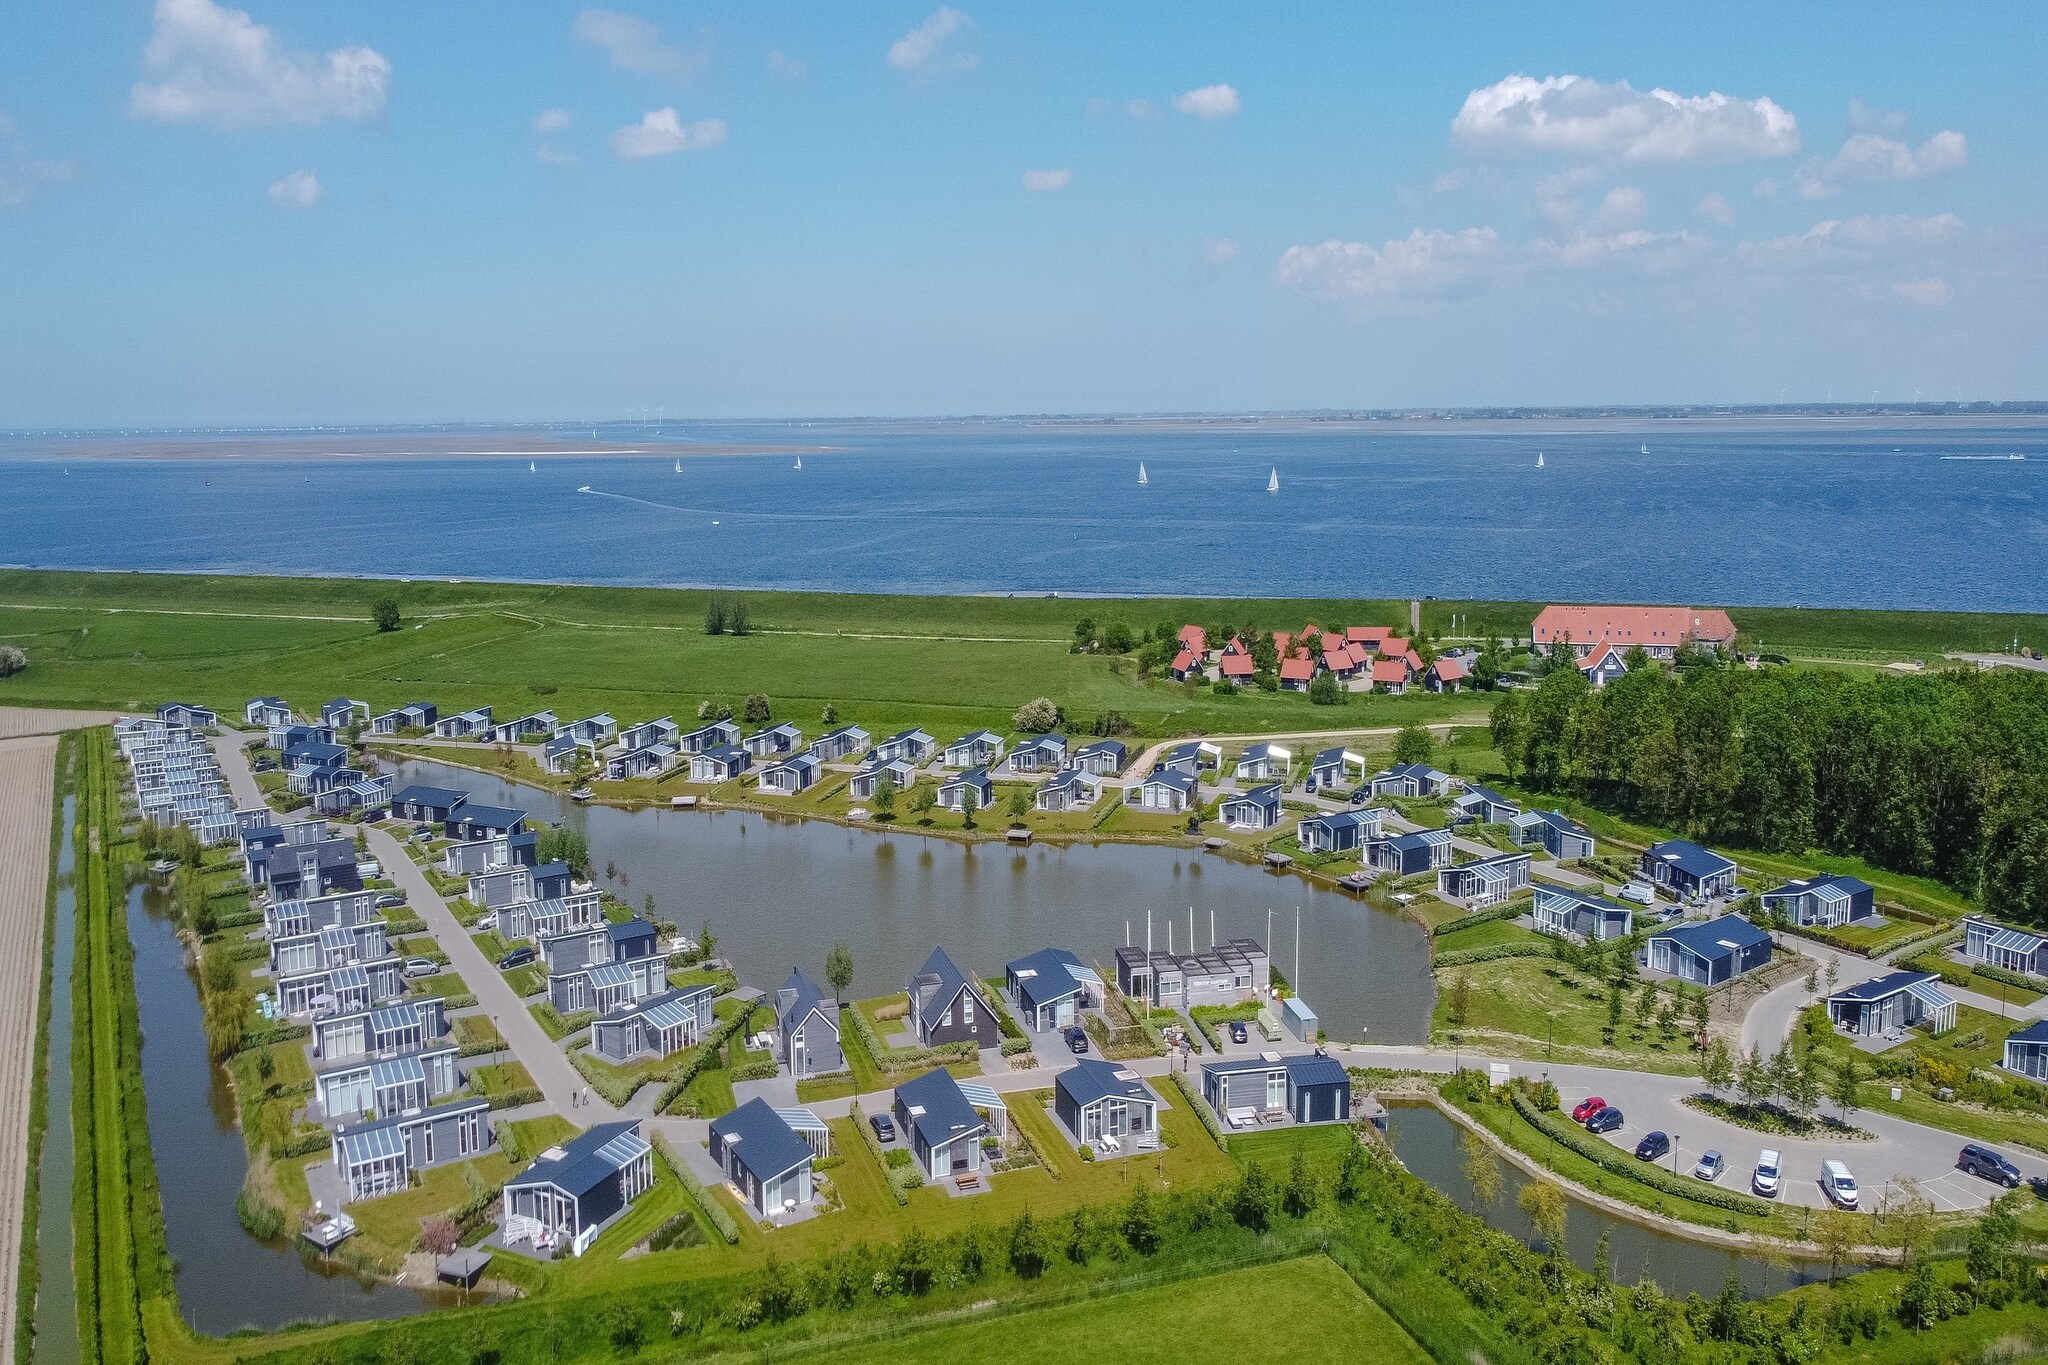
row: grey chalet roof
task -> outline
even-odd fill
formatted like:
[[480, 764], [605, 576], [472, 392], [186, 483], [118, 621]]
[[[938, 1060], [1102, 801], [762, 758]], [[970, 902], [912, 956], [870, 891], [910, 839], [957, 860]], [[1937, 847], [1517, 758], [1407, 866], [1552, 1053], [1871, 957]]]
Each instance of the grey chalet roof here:
[[[932, 1007], [950, 1004], [961, 989], [975, 989], [971, 981], [942, 947], [936, 947], [908, 986], [916, 998], [921, 1016]], [[977, 999], [982, 993], [976, 988]]]
[[1467, 796], [1476, 796], [1493, 805], [1520, 805], [1501, 795], [1490, 788], [1480, 784], [1468, 783], [1466, 789]]
[[777, 991], [777, 1010], [779, 1022], [785, 1026], [802, 1021], [815, 1011], [820, 1012], [836, 1031], [837, 1027], [836, 1010], [826, 1004], [827, 996], [822, 987], [799, 968], [793, 969], [790, 976]]
[[596, 1125], [558, 1149], [550, 1148], [510, 1181], [507, 1186], [546, 1183], [573, 1197], [580, 1197], [648, 1150], [647, 1145], [637, 1134], [638, 1123], [630, 1120]]
[[1018, 977], [1018, 989], [1039, 1008], [1081, 992], [1085, 982], [1100, 980], [1096, 973], [1082, 965], [1076, 955], [1067, 949], [1049, 947], [1008, 963], [1005, 974]]
[[1831, 1001], [1848, 1001], [1875, 1002], [1918, 986], [1934, 982], [1939, 979], [1935, 973], [1903, 971], [1893, 972], [1840, 990], [1829, 997]]
[[1127, 755], [1127, 748], [1121, 741], [1114, 739], [1098, 739], [1083, 746], [1075, 752], [1078, 759], [1103, 754], [1113, 755], [1120, 761]]
[[1768, 934], [1739, 915], [1730, 914], [1708, 921], [1682, 925], [1653, 936], [1673, 940], [1702, 958], [1714, 959], [1770, 941]]
[[1248, 802], [1267, 808], [1277, 810], [1281, 803], [1280, 788], [1275, 784], [1268, 783], [1259, 785], [1225, 798], [1223, 804], [1229, 804], [1233, 802]]
[[1197, 780], [1192, 774], [1170, 769], [1161, 769], [1145, 776], [1139, 785], [1150, 785], [1155, 784], [1168, 786], [1186, 795], [1193, 795], [1197, 786]]
[[763, 1099], [757, 1096], [710, 1124], [711, 1131], [719, 1135], [727, 1150], [736, 1154], [743, 1165], [765, 1184], [813, 1159], [812, 1147]]
[[1648, 857], [1676, 867], [1695, 877], [1706, 877], [1733, 867], [1733, 861], [1687, 840], [1669, 840], [1652, 845], [1648, 851]]
[[1283, 1055], [1268, 1052], [1241, 1056], [1203, 1065], [1204, 1074], [1213, 1076], [1255, 1071], [1285, 1070], [1296, 1085], [1336, 1083], [1348, 1080], [1348, 1075], [1341, 1063], [1323, 1053]]
[[607, 932], [613, 944], [618, 945], [643, 939], [653, 939], [657, 934], [652, 922], [635, 917], [623, 921], [611, 922], [606, 925]]
[[2048, 1045], [2048, 1019], [2036, 1021], [2025, 1029], [2011, 1033], [2007, 1039], [2008, 1044], [2016, 1042], [2031, 1045]]
[[1523, 822], [1539, 822], [1564, 832], [1590, 837], [1589, 831], [1583, 826], [1562, 815], [1561, 811], [1554, 810], [1538, 810], [1525, 812], [1519, 819]]
[[510, 808], [464, 804], [456, 818], [466, 824], [477, 825], [490, 828], [507, 828], [526, 819], [526, 811]]
[[953, 1076], [942, 1068], [919, 1076], [897, 1087], [894, 1096], [909, 1114], [909, 1121], [923, 1138], [927, 1147], [936, 1147], [964, 1134], [981, 1130], [985, 1125]]
[[414, 784], [393, 795], [393, 804], [410, 804], [441, 808], [455, 807], [467, 801], [467, 793], [459, 790]]
[[1763, 900], [1802, 895], [1831, 888], [1852, 895], [1873, 889], [1868, 883], [1859, 878], [1844, 874], [1828, 874], [1812, 877], [1792, 880], [1763, 894]]
[[1156, 1105], [1158, 1101], [1139, 1076], [1125, 1065], [1092, 1058], [1082, 1058], [1057, 1076], [1056, 1085], [1082, 1107], [1104, 1098], [1126, 1098]]

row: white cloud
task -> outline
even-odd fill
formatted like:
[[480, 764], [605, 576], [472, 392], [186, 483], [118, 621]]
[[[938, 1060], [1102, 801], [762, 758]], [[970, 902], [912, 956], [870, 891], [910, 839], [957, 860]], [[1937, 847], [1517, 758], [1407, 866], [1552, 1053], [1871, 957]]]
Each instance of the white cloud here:
[[807, 63], [778, 49], [767, 52], [766, 60], [768, 68], [774, 73], [792, 79], [799, 79], [807, 74]]
[[1453, 141], [1474, 152], [1502, 154], [1536, 153], [1627, 162], [1727, 162], [1784, 155], [1799, 150], [1799, 134], [1795, 117], [1766, 96], [1748, 101], [1717, 92], [1689, 97], [1666, 90], [1637, 91], [1626, 82], [1609, 83], [1574, 75], [1538, 79], [1517, 75], [1469, 93], [1452, 126]]
[[622, 70], [685, 80], [699, 74], [708, 60], [707, 51], [682, 47], [665, 41], [659, 25], [633, 14], [598, 8], [585, 8], [574, 19], [571, 30], [573, 38], [603, 49], [614, 66]]
[[1947, 244], [1965, 233], [1964, 221], [1951, 212], [1925, 217], [1902, 215], [1868, 215], [1843, 220], [1825, 219], [1802, 233], [1743, 243], [1739, 249], [1745, 258], [1758, 265], [1790, 268], [1851, 266]]
[[1241, 102], [1239, 94], [1232, 85], [1219, 83], [1187, 91], [1172, 98], [1171, 103], [1177, 111], [1207, 120], [1215, 120], [1233, 116], [1241, 112]]
[[582, 158], [573, 152], [558, 148], [544, 141], [535, 148], [535, 160], [544, 165], [567, 167], [579, 166]]
[[1465, 282], [1496, 260], [1502, 254], [1496, 231], [1482, 227], [1452, 232], [1417, 229], [1406, 238], [1390, 240], [1377, 247], [1366, 243], [1329, 240], [1317, 245], [1296, 245], [1285, 250], [1274, 270], [1275, 282], [1320, 298], [1369, 304], [1432, 296]]
[[1073, 175], [1070, 168], [1056, 169], [1039, 169], [1027, 170], [1022, 177], [1024, 188], [1035, 193], [1046, 193], [1064, 190], [1072, 184]]
[[612, 134], [612, 144], [617, 154], [625, 159], [644, 159], [678, 152], [707, 150], [721, 145], [726, 141], [727, 129], [723, 119], [711, 118], [684, 123], [673, 106], [647, 112], [638, 124], [622, 127]]
[[1895, 134], [1903, 132], [1908, 120], [1905, 112], [1889, 110], [1868, 104], [1860, 98], [1852, 98], [1849, 107], [1848, 122], [1851, 132], [1869, 132]]
[[287, 209], [309, 209], [320, 200], [324, 190], [313, 170], [300, 170], [291, 173], [268, 186], [267, 193], [272, 203]]
[[77, 173], [77, 168], [70, 163], [39, 158], [33, 155], [26, 141], [8, 116], [0, 113], [0, 207], [18, 206], [34, 198], [45, 184], [70, 178]]
[[1917, 306], [1924, 308], [1943, 308], [1950, 302], [1951, 292], [1946, 282], [1936, 276], [1918, 280], [1902, 282], [1895, 286], [1895, 292]]
[[1734, 218], [1730, 204], [1721, 192], [1715, 191], [1704, 196], [1695, 207], [1695, 213], [1701, 217], [1725, 227], [1733, 226]]
[[551, 108], [541, 112], [534, 120], [533, 129], [536, 134], [542, 136], [568, 128], [573, 118], [568, 110], [557, 108]]
[[1641, 190], [1634, 187], [1622, 186], [1608, 190], [1600, 204], [1589, 217], [1588, 226], [1597, 229], [1612, 229], [1630, 226], [1639, 222], [1647, 215], [1648, 199]]
[[385, 56], [364, 45], [343, 46], [323, 54], [287, 50], [268, 26], [255, 23], [245, 11], [224, 8], [210, 0], [157, 0], [151, 35], [142, 55], [145, 77], [130, 88], [129, 111], [132, 117], [168, 122], [207, 121], [224, 130], [281, 124], [317, 124], [331, 119], [370, 120], [382, 114], [392, 69]]
[[1157, 117], [1159, 113], [1158, 107], [1148, 100], [1142, 99], [1136, 99], [1129, 102], [1126, 107], [1126, 113], [1130, 118], [1142, 120]]
[[1796, 178], [1801, 197], [1812, 201], [1831, 197], [1847, 182], [1915, 181], [1942, 175], [1962, 168], [1968, 161], [1967, 141], [1962, 133], [1947, 129], [1933, 135], [1915, 150], [1902, 141], [1871, 133], [1851, 134], [1835, 157], [1825, 163], [1816, 158], [1798, 170]]
[[958, 9], [942, 5], [921, 24], [891, 44], [887, 54], [889, 64], [899, 70], [930, 74], [965, 71], [974, 68], [978, 59], [975, 54], [958, 51], [955, 40], [973, 27], [973, 21]]
[[1214, 238], [1205, 240], [1202, 251], [1203, 260], [1207, 265], [1219, 267], [1233, 262], [1240, 255], [1240, 244], [1237, 240], [1229, 238]]
[[580, 158], [573, 153], [556, 148], [548, 139], [550, 134], [566, 130], [573, 122], [571, 113], [567, 109], [551, 108], [541, 112], [533, 121], [533, 129], [539, 140], [535, 150], [535, 159], [543, 165], [571, 166], [580, 164]]
[[1580, 231], [1561, 241], [1544, 239], [1531, 243], [1527, 254], [1531, 265], [1575, 269], [1604, 265], [1619, 265], [1645, 271], [1666, 271], [1702, 258], [1713, 246], [1708, 239], [1684, 230], [1656, 234], [1640, 229], [1628, 229], [1608, 234]]

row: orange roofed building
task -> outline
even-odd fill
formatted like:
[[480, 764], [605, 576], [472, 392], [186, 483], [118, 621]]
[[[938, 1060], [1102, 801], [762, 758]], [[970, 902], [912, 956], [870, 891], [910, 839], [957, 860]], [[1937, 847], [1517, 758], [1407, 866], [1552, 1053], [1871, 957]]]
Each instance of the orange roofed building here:
[[1537, 649], [1546, 649], [1560, 639], [1568, 639], [1581, 659], [1610, 644], [1622, 652], [1639, 645], [1654, 659], [1670, 660], [1687, 637], [1722, 650], [1733, 646], [1735, 627], [1725, 610], [1659, 606], [1573, 606], [1551, 604], [1542, 609], [1532, 624], [1532, 642]]

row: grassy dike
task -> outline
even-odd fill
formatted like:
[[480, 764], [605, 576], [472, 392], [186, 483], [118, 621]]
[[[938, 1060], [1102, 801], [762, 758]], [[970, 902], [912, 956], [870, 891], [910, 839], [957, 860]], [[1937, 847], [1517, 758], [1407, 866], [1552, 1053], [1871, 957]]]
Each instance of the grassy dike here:
[[[176, 697], [238, 713], [247, 697], [276, 692], [303, 710], [343, 693], [384, 709], [423, 697], [447, 710], [487, 703], [509, 713], [549, 707], [566, 716], [608, 709], [623, 720], [693, 713], [700, 699], [733, 703], [755, 691], [772, 697], [779, 716], [813, 727], [826, 705], [876, 732], [913, 725], [957, 731], [1007, 727], [1011, 711], [1034, 696], [1051, 696], [1081, 725], [1110, 710], [1129, 718], [1141, 735], [1258, 733], [1437, 721], [1475, 711], [1471, 698], [1354, 696], [1342, 707], [1314, 707], [1299, 693], [1216, 695], [1213, 690], [1137, 680], [1132, 660], [1069, 653], [1075, 621], [1121, 619], [1139, 632], [1161, 623], [1232, 621], [1296, 631], [1305, 622], [1408, 626], [1408, 601], [928, 597], [780, 592], [744, 593], [753, 628], [746, 638], [702, 633], [709, 593], [691, 590], [185, 575], [98, 574], [0, 571], [0, 637], [29, 651], [32, 667], [0, 685], [0, 704], [137, 707]], [[1938, 657], [1944, 649], [1999, 650], [2013, 638], [2048, 640], [2048, 616], [1735, 608], [1736, 623], [1771, 650], [1828, 663]], [[1458, 614], [1470, 635], [1524, 636], [1539, 603], [1423, 601], [1423, 628], [1440, 637]], [[371, 603], [387, 595], [400, 601], [403, 628], [380, 634], [371, 623]]]

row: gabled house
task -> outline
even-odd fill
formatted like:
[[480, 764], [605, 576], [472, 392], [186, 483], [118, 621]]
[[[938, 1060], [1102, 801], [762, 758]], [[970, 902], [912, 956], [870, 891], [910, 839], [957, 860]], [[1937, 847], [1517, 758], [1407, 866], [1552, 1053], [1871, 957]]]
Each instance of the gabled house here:
[[[666, 746], [680, 750], [680, 728], [671, 717], [665, 716], [619, 729], [617, 740], [622, 749], [629, 752]], [[731, 734], [736, 735], [736, 728], [724, 723]]]
[[1405, 657], [1379, 657], [1372, 662], [1369, 675], [1371, 684], [1374, 689], [1390, 695], [1404, 694], [1412, 676], [1411, 666]]
[[935, 747], [935, 741], [931, 735], [920, 728], [913, 728], [894, 735], [876, 745], [874, 753], [883, 761], [905, 761], [915, 765], [921, 765], [930, 759]]
[[638, 917], [543, 938], [540, 944], [549, 973], [547, 987], [550, 1003], [564, 1016], [590, 1009], [604, 1014], [662, 993], [666, 985], [667, 959], [657, 951], [657, 933], [650, 922]]
[[1837, 927], [1875, 914], [1874, 889], [1859, 878], [1838, 873], [1794, 880], [1761, 895], [1761, 903], [1767, 913], [1781, 913], [1800, 926]]
[[1535, 889], [1532, 916], [1533, 927], [1539, 932], [1581, 941], [1603, 942], [1626, 937], [1633, 931], [1633, 912], [1631, 908], [1585, 892], [1539, 883]]
[[2048, 976], [2048, 936], [2003, 925], [1977, 915], [1964, 918], [1965, 937], [1962, 947], [1966, 960], [1996, 968], [2039, 976]]
[[1470, 672], [1462, 659], [1451, 655], [1442, 655], [1431, 662], [1422, 679], [1425, 690], [1435, 693], [1452, 692], [1467, 684]]
[[1056, 1076], [1053, 1103], [1055, 1115], [1077, 1143], [1099, 1145], [1105, 1136], [1121, 1141], [1128, 1137], [1143, 1140], [1157, 1133], [1158, 1097], [1128, 1065], [1084, 1057]]
[[976, 811], [988, 812], [994, 803], [994, 788], [986, 769], [977, 767], [958, 774], [941, 783], [936, 791], [936, 803], [942, 808], [956, 812], [964, 810], [968, 794], [972, 791]]
[[484, 839], [449, 845], [442, 850], [441, 871], [450, 876], [464, 876], [516, 864], [531, 867], [537, 864], [538, 833], [528, 830], [515, 834], [494, 836]]
[[1222, 752], [1219, 746], [1205, 741], [1189, 741], [1172, 746], [1155, 765], [1155, 771], [1175, 771], [1197, 777], [1203, 770], [1217, 770], [1220, 765]]
[[1716, 986], [1770, 962], [1772, 951], [1772, 938], [1740, 915], [1730, 914], [1706, 921], [1681, 924], [1652, 936], [1647, 943], [1647, 965], [1652, 969], [1700, 986]]
[[1380, 833], [1383, 812], [1375, 807], [1302, 817], [1297, 827], [1296, 837], [1304, 852], [1318, 854], [1345, 852], [1361, 848]]
[[906, 984], [909, 1029], [918, 1046], [927, 1048], [953, 1042], [972, 1042], [981, 1049], [1000, 1046], [1000, 1021], [977, 983], [941, 948], [935, 948], [921, 969]]
[[1400, 877], [1441, 868], [1449, 865], [1452, 848], [1450, 832], [1445, 829], [1423, 829], [1415, 832], [1371, 839], [1367, 845], [1367, 862]]
[[774, 1000], [777, 1022], [777, 1058], [793, 1078], [836, 1072], [846, 1068], [836, 1002], [804, 971], [793, 968], [790, 976], [776, 992]]
[[1452, 801], [1450, 809], [1481, 824], [1506, 823], [1522, 813], [1520, 804], [1480, 784], [1468, 783], [1464, 792]]
[[1218, 816], [1229, 828], [1250, 831], [1271, 829], [1279, 824], [1282, 809], [1280, 787], [1269, 782], [1246, 791], [1225, 796], [1219, 804]]
[[1589, 830], [1565, 817], [1558, 810], [1525, 812], [1509, 819], [1511, 839], [1520, 847], [1543, 847], [1557, 862], [1594, 857], [1595, 841]]
[[1008, 772], [1019, 775], [1042, 772], [1055, 772], [1067, 765], [1068, 742], [1065, 735], [1055, 732], [1022, 737], [1012, 750], [1007, 761]]
[[615, 781], [657, 775], [668, 770], [677, 760], [677, 749], [670, 743], [660, 743], [622, 750], [606, 757], [604, 767], [606, 779]]
[[434, 733], [438, 738], [451, 739], [481, 739], [492, 729], [492, 708], [488, 705], [439, 719], [434, 726]]
[[597, 749], [617, 739], [619, 728], [616, 720], [610, 713], [600, 712], [565, 725], [556, 733], [568, 735], [579, 743]]
[[1278, 1113], [1300, 1124], [1349, 1121], [1350, 1113], [1350, 1079], [1343, 1065], [1320, 1051], [1312, 1054], [1285, 1056], [1272, 1052], [1233, 1058], [1202, 1066], [1202, 1096], [1228, 1126], [1237, 1127], [1260, 1121], [1261, 1115]]
[[791, 723], [785, 722], [772, 725], [747, 736], [742, 742], [742, 747], [755, 759], [777, 758], [797, 752], [802, 746], [803, 730]]
[[630, 1119], [593, 1126], [570, 1142], [545, 1149], [534, 1162], [503, 1185], [500, 1231], [507, 1245], [527, 1244], [542, 1252], [565, 1246], [579, 1257], [602, 1230], [616, 1220], [654, 1183], [653, 1152], [641, 1135], [639, 1120]]
[[1600, 689], [1626, 675], [1627, 667], [1622, 651], [1610, 644], [1597, 646], [1592, 652], [1578, 659], [1578, 667], [1595, 689]]
[[1126, 805], [1142, 811], [1182, 813], [1199, 803], [1197, 778], [1191, 772], [1162, 768], [1143, 778], [1126, 786], [1124, 793]]
[[1673, 839], [1654, 844], [1640, 856], [1640, 872], [1645, 879], [1682, 897], [1706, 897], [1733, 892], [1737, 868], [1734, 862], [1687, 840]]
[[946, 745], [941, 753], [941, 765], [948, 768], [962, 769], [986, 765], [1001, 757], [1005, 748], [1005, 739], [991, 731], [983, 729], [961, 737]]
[[1526, 852], [1500, 854], [1466, 863], [1446, 865], [1438, 868], [1438, 894], [1443, 898], [1464, 900], [1472, 910], [1486, 908], [1504, 901], [1516, 890], [1531, 883], [1531, 855]]
[[1683, 607], [1605, 606], [1547, 606], [1533, 619], [1531, 635], [1532, 649], [1545, 650], [1560, 640], [1568, 641], [1581, 658], [1606, 645], [1623, 650], [1640, 645], [1652, 659], [1670, 661], [1686, 640], [1723, 650], [1733, 646], [1736, 629], [1725, 610]]
[[433, 729], [437, 722], [437, 708], [433, 703], [413, 702], [374, 717], [371, 722], [371, 733], [378, 735], [394, 735], [407, 731], [424, 731]]
[[516, 809], [479, 805], [465, 801], [453, 809], [443, 822], [446, 837], [459, 841], [471, 841], [523, 833], [526, 828], [526, 812]]
[[350, 1201], [364, 1200], [408, 1188], [413, 1172], [480, 1155], [495, 1145], [495, 1134], [489, 1119], [489, 1100], [476, 1096], [358, 1124], [335, 1126], [331, 1143], [332, 1161]]
[[809, 1204], [813, 1196], [813, 1148], [767, 1100], [755, 1097], [731, 1112], [710, 1122], [708, 1151], [742, 1201], [758, 1217], [769, 1218]]
[[1940, 1034], [1954, 1028], [1958, 1015], [1957, 1002], [1940, 988], [1938, 975], [1927, 972], [1895, 971], [1838, 991], [1825, 1000], [1830, 1021], [1839, 1029], [1856, 1037], [1878, 1037], [1924, 1024], [1930, 1034]]
[[1311, 761], [1307, 781], [1307, 789], [1311, 794], [1348, 785], [1351, 772], [1355, 767], [1362, 781], [1365, 773], [1366, 762], [1363, 756], [1340, 746], [1320, 750]]
[[1369, 655], [1378, 654], [1391, 634], [1390, 628], [1383, 626], [1355, 625], [1347, 627], [1344, 633], [1347, 644], [1360, 647]]
[[1209, 644], [1204, 627], [1192, 623], [1182, 626], [1178, 636], [1178, 641], [1182, 649], [1191, 653], [1198, 658], [1206, 657], [1209, 649]]
[[[522, 916], [511, 912], [522, 903], [544, 904], [562, 901], [568, 894], [571, 873], [564, 862], [552, 862], [530, 866], [512, 863], [469, 875], [465, 895], [473, 904], [506, 911], [501, 917], [501, 929], [507, 938], [525, 937], [526, 932], [514, 932], [514, 925]], [[594, 900], [596, 892], [587, 893]]]
[[793, 755], [762, 770], [758, 779], [759, 789], [765, 794], [793, 795], [801, 793], [816, 784], [822, 772], [822, 763], [809, 752]]
[[370, 720], [371, 708], [367, 702], [344, 697], [331, 700], [323, 704], [318, 713], [321, 723], [338, 731], [345, 730], [358, 719], [366, 723]]
[[1202, 656], [1183, 647], [1176, 655], [1168, 667], [1168, 674], [1174, 681], [1181, 682], [1204, 672], [1204, 664]]
[[1234, 777], [1237, 781], [1262, 782], [1286, 779], [1291, 770], [1292, 759], [1291, 750], [1284, 746], [1267, 742], [1250, 744], [1239, 756], [1234, 767]]
[[1102, 982], [1098, 973], [1083, 964], [1073, 952], [1060, 948], [1046, 948], [1005, 965], [1005, 990], [1014, 1003], [1020, 1021], [1026, 1029], [1037, 1032], [1067, 1027], [1077, 1023], [1080, 1010], [1101, 1004]]
[[1120, 741], [1115, 739], [1099, 739], [1082, 746], [1073, 755], [1071, 767], [1099, 776], [1114, 776], [1121, 772], [1128, 759], [1127, 747]]
[[2002, 1066], [2007, 1070], [2037, 1081], [2048, 1080], [2048, 1020], [2039, 1020], [2025, 1028], [2009, 1034], [2005, 1042]]
[[193, 704], [180, 702], [168, 702], [156, 708], [156, 717], [167, 724], [184, 726], [194, 731], [204, 730], [216, 726], [218, 722], [217, 714], [211, 709]]
[[245, 706], [245, 723], [269, 729], [273, 725], [283, 725], [292, 722], [291, 708], [279, 697], [269, 696], [250, 699]]
[[747, 751], [736, 745], [724, 744], [694, 754], [690, 761], [690, 781], [699, 783], [727, 781], [744, 773], [751, 765], [752, 760]]
[[689, 755], [697, 755], [722, 747], [736, 745], [740, 737], [739, 727], [729, 720], [715, 720], [674, 740], [679, 752]]
[[579, 741], [573, 733], [564, 730], [545, 740], [542, 746], [540, 761], [542, 768], [551, 774], [562, 775], [574, 772], [582, 760], [584, 754], [591, 751], [591, 746]]
[[1370, 780], [1370, 793], [1375, 797], [1387, 795], [1423, 799], [1441, 796], [1449, 790], [1450, 775], [1423, 763], [1403, 763], [1374, 774]]
[[882, 760], [877, 751], [870, 755], [849, 780], [849, 793], [855, 800], [870, 800], [881, 785], [885, 782], [897, 790], [906, 790], [916, 782], [916, 769], [907, 759]]
[[1081, 767], [1075, 766], [1061, 771], [1039, 786], [1034, 794], [1034, 806], [1037, 810], [1055, 812], [1089, 807], [1100, 796], [1101, 780]]
[[989, 1127], [950, 1072], [937, 1068], [896, 1087], [891, 1108], [897, 1125], [906, 1137], [920, 1172], [931, 1182], [981, 1170], [981, 1138], [989, 1133]]
[[543, 710], [508, 721], [494, 724], [488, 733], [489, 741], [499, 744], [521, 744], [552, 734], [559, 726], [558, 717], [550, 710]]
[[1219, 657], [1218, 668], [1221, 680], [1242, 686], [1253, 682], [1256, 674], [1256, 664], [1250, 650], [1234, 638]]
[[811, 754], [823, 763], [837, 762], [863, 751], [870, 742], [869, 732], [858, 726], [844, 725], [829, 731], [813, 742], [810, 748]]
[[591, 1025], [592, 1050], [607, 1060], [621, 1064], [643, 1056], [666, 1057], [697, 1043], [712, 1024], [714, 990], [709, 984], [687, 988], [672, 989], [617, 1008], [599, 1016]]
[[1305, 655], [1299, 656], [1290, 655], [1280, 659], [1278, 672], [1280, 689], [1284, 690], [1306, 692], [1315, 672], [1314, 664]]

